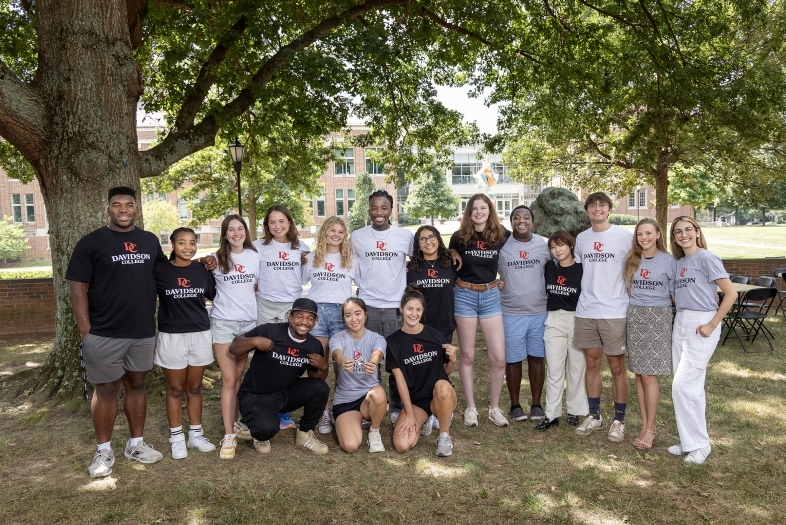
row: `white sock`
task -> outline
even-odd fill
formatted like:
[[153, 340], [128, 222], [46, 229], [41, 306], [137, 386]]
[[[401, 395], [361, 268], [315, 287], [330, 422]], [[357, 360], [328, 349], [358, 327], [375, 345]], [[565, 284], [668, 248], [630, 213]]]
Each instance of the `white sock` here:
[[449, 435], [449, 433], [447, 432], [440, 432], [439, 437], [448, 437]]
[[373, 429], [375, 428], [370, 428], [369, 431], [369, 433], [379, 433], [379, 428]]
[[111, 450], [111, 441], [109, 442], [97, 444], [97, 451], [106, 450]]
[[190, 425], [189, 432], [189, 433], [193, 433], [194, 435], [198, 435], [203, 433], [202, 425], [200, 424], [198, 425]]
[[175, 427], [170, 427], [171, 436], [174, 437], [178, 435], [183, 435], [183, 429], [182, 424], [181, 426]]
[[135, 447], [138, 444], [143, 441], [143, 437], [139, 437], [133, 438], [133, 437], [129, 439], [129, 444], [131, 447]]

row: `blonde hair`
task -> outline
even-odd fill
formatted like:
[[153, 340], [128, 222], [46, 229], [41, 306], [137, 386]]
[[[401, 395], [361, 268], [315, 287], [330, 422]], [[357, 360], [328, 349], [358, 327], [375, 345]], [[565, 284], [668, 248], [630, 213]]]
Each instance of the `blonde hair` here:
[[468, 246], [474, 238], [475, 234], [475, 226], [471, 219], [473, 202], [477, 200], [482, 200], [488, 205], [489, 211], [489, 215], [482, 233], [482, 240], [490, 247], [496, 246], [505, 239], [504, 229], [500, 221], [493, 203], [487, 195], [479, 193], [472, 196], [468, 201], [461, 220], [459, 232], [460, 232], [460, 243], [464, 246]]
[[681, 216], [674, 219], [671, 226], [670, 239], [670, 246], [672, 255], [677, 259], [685, 257], [684, 249], [676, 243], [675, 240], [674, 228], [678, 222], [689, 222], [695, 228], [697, 236], [696, 239], [696, 243], [699, 248], [707, 248], [706, 242], [701, 234], [701, 228], [697, 222], [691, 218], [686, 216]]
[[626, 257], [624, 265], [624, 279], [627, 286], [630, 287], [633, 278], [636, 271], [639, 267], [641, 263], [643, 251], [637, 240], [637, 235], [639, 227], [646, 224], [652, 225], [660, 236], [656, 240], [656, 246], [657, 250], [662, 252], [667, 253], [663, 234], [659, 224], [654, 218], [644, 218], [638, 222], [634, 230], [632, 247]]
[[345, 235], [343, 240], [339, 247], [339, 252], [341, 256], [340, 268], [348, 269], [352, 267], [352, 258], [347, 227], [344, 221], [335, 215], [325, 220], [321, 226], [318, 232], [315, 244], [313, 263], [313, 268], [319, 268], [324, 264], [327, 251], [327, 237], [331, 228], [336, 225], [341, 226], [344, 230]]

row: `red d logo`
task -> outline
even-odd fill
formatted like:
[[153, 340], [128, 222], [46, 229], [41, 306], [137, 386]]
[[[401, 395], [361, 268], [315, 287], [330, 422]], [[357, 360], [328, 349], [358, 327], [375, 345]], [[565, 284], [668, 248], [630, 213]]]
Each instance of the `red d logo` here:
[[413, 344], [413, 349], [415, 353], [422, 353], [423, 351], [423, 345], [421, 344]]
[[603, 247], [603, 243], [598, 242], [594, 242], [594, 246], [593, 247], [595, 251], [600, 252], [601, 252]]
[[137, 253], [137, 245], [134, 243], [128, 242], [124, 242], [124, 249], [128, 252], [133, 253]]
[[386, 243], [382, 241], [377, 240], [376, 243], [376, 248], [381, 250], [385, 250], [386, 248]]
[[438, 276], [438, 271], [435, 269], [428, 269], [427, 272], [427, 276], [430, 278], [437, 278]]
[[190, 280], [185, 278], [177, 278], [177, 281], [178, 285], [184, 288], [190, 288]]

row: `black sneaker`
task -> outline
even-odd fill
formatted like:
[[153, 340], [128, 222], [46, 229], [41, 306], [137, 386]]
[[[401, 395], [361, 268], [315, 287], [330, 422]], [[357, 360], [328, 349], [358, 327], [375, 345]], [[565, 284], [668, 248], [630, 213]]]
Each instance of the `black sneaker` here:
[[576, 415], [571, 414], [567, 414], [567, 422], [570, 426], [577, 427], [580, 423], [580, 417]]
[[550, 428], [559, 426], [560, 418], [555, 418], [551, 420], [546, 418], [536, 425], [535, 429], [539, 431], [545, 431]]

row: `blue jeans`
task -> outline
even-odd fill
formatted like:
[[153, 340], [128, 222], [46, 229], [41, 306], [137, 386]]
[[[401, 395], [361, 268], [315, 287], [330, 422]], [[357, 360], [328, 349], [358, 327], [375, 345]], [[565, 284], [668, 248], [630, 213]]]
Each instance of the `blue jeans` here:
[[342, 308], [342, 304], [338, 303], [317, 303], [318, 311], [318, 323], [310, 332], [313, 337], [323, 337], [329, 339], [345, 328], [344, 322], [341, 312]]
[[484, 319], [502, 315], [502, 310], [498, 287], [482, 291], [476, 291], [455, 286], [454, 291], [454, 313], [456, 317], [476, 318]]

